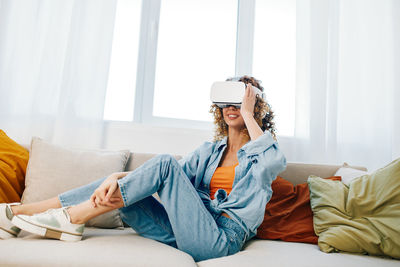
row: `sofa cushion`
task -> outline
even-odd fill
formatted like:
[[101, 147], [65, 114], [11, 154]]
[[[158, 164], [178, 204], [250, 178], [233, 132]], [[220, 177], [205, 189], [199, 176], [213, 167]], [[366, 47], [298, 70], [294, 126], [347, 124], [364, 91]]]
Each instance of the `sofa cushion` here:
[[[129, 156], [129, 151], [89, 151], [68, 149], [51, 144], [44, 141], [39, 138], [33, 137], [31, 144], [31, 150], [25, 182], [26, 187], [22, 197], [22, 203], [30, 203], [43, 200], [54, 197], [61, 193], [80, 186], [85, 185], [97, 179], [105, 177], [114, 172], [118, 172], [123, 171]], [[90, 220], [86, 225], [109, 228], [122, 227], [123, 225], [120, 217], [118, 211], [115, 210]]]
[[325, 253], [319, 250], [318, 246], [313, 244], [287, 242], [272, 240], [252, 240], [245, 244], [244, 249], [236, 254], [230, 256], [202, 261], [197, 263], [199, 267], [241, 267], [245, 266], [260, 267], [270, 266], [289, 267], [352, 267], [356, 266], [369, 267], [399, 267], [399, 261], [385, 258], [346, 253]]
[[18, 144], [6, 135], [4, 131], [0, 130], [0, 203], [19, 202], [24, 188], [25, 174], [28, 161], [29, 157], [29, 153], [25, 148]]
[[342, 178], [342, 182], [347, 185], [349, 185], [352, 180], [361, 176], [368, 174], [368, 172], [362, 170], [356, 169], [353, 168], [346, 163], [344, 163], [342, 167], [337, 170], [335, 174], [337, 176], [341, 176]]
[[197, 266], [191, 256], [174, 248], [159, 242], [139, 236], [130, 227], [123, 230], [91, 228], [86, 228], [84, 234], [82, 241], [76, 242], [65, 242], [57, 240], [43, 238], [23, 231], [19, 238], [4, 240], [0, 241], [0, 266], [94, 266], [98, 267], [107, 266], [153, 266], [176, 267]]

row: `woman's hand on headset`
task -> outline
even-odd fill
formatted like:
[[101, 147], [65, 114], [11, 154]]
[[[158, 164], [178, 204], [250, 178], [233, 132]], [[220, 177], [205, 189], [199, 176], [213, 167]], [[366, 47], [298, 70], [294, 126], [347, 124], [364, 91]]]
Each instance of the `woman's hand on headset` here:
[[254, 117], [254, 109], [256, 101], [256, 95], [250, 84], [247, 84], [246, 90], [241, 106], [240, 112], [242, 116], [249, 134], [251, 140], [255, 140], [262, 135], [263, 135], [263, 131], [262, 130], [256, 121]]
[[256, 101], [256, 95], [250, 83], [248, 84], [247, 84], [244, 97], [241, 105], [240, 112], [242, 116], [242, 117], [249, 116], [249, 114], [252, 118], [254, 115], [254, 108]]

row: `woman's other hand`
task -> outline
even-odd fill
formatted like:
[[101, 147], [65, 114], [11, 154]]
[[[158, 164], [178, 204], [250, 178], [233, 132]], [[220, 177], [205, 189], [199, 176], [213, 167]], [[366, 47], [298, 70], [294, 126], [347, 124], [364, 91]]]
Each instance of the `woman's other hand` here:
[[94, 192], [91, 197], [90, 200], [94, 208], [99, 205], [113, 207], [118, 206], [122, 201], [122, 197], [120, 192], [118, 189], [119, 187], [117, 182], [120, 178], [124, 177], [128, 173], [114, 173], [107, 177], [103, 182]]
[[245, 91], [245, 95], [244, 95], [240, 110], [242, 117], [249, 116], [249, 114], [252, 118], [254, 115], [254, 108], [256, 101], [256, 95], [253, 89], [252, 90], [252, 86], [249, 82], [249, 84], [247, 84]]

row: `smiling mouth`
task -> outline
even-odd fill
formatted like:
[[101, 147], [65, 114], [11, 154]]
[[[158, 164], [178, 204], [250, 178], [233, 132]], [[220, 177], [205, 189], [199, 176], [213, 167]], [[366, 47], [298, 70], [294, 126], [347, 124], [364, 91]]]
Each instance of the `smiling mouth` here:
[[228, 115], [228, 118], [233, 119], [240, 117], [237, 115]]

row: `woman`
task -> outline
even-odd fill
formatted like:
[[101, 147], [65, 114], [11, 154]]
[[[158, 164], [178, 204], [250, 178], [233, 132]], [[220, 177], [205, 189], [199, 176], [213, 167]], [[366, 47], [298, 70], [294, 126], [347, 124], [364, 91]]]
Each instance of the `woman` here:
[[[51, 199], [35, 203], [21, 205], [17, 203], [0, 205], [0, 228], [16, 237], [21, 228], [30, 232], [56, 239], [76, 241], [81, 239], [86, 221], [114, 209], [119, 209], [121, 218], [140, 235], [162, 242], [188, 253], [197, 261], [234, 254], [240, 250], [246, 241], [255, 236], [257, 228], [263, 220], [265, 206], [272, 194], [271, 183], [279, 172], [285, 168], [286, 162], [275, 140], [273, 114], [268, 104], [262, 99], [255, 96], [250, 84], [263, 90], [258, 81], [252, 77], [245, 76], [238, 79], [229, 79], [243, 82], [248, 85], [241, 106], [210, 106], [216, 126], [215, 141], [205, 143], [192, 153], [178, 162], [170, 155], [160, 155], [150, 160], [132, 172], [116, 173], [85, 186], [69, 191]], [[160, 197], [162, 204], [151, 196], [156, 191]]]

